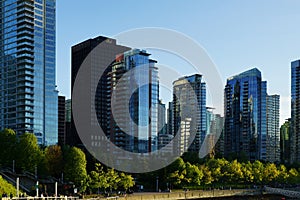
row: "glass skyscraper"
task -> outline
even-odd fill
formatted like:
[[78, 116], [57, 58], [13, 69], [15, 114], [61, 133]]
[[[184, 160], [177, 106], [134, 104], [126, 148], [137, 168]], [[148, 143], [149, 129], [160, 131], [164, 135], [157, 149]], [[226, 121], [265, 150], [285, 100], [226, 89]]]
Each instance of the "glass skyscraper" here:
[[280, 134], [279, 117], [280, 97], [279, 95], [267, 95], [267, 143], [266, 156], [267, 154], [266, 160], [270, 162], [280, 162]]
[[255, 68], [239, 74], [228, 79], [225, 88], [225, 96], [224, 109], [225, 113], [224, 136], [224, 144], [225, 156], [230, 157], [228, 156], [246, 157], [250, 160], [266, 160], [266, 142], [267, 126], [266, 105], [267, 85], [266, 81], [262, 81], [261, 72]]
[[291, 115], [291, 123], [290, 144], [290, 161], [291, 163], [296, 162], [300, 162], [300, 60], [296, 60], [291, 63]]
[[[156, 61], [149, 59], [150, 54], [145, 51], [146, 50], [133, 49], [117, 56], [116, 62], [112, 64], [111, 79], [111, 93], [117, 90], [114, 97], [116, 101], [113, 105], [119, 108], [115, 111], [114, 116], [122, 117], [123, 128], [125, 126], [129, 133], [124, 132], [114, 121], [112, 121], [110, 138], [114, 143], [116, 145], [128, 151], [140, 153], [145, 153], [157, 150], [158, 128], [158, 112], [159, 94], [158, 73], [158, 69], [155, 65]], [[141, 67], [142, 70], [137, 70], [135, 74], [130, 75], [126, 80], [125, 87], [121, 90], [116, 87], [121, 78], [126, 72]], [[123, 102], [118, 101], [121, 99], [125, 102], [129, 102], [129, 113], [132, 120], [123, 116], [128, 112], [124, 107]], [[133, 92], [134, 88], [138, 88], [134, 92]], [[130, 97], [131, 91], [133, 94]], [[150, 83], [144, 85], [143, 83]]]
[[[206, 83], [202, 79], [202, 75], [198, 74], [183, 77], [173, 82], [173, 126], [174, 136], [179, 130], [179, 133], [182, 125], [185, 131], [181, 130], [181, 134], [187, 134], [187, 130], [192, 131], [193, 131], [193, 134], [190, 133], [189, 135], [195, 135], [195, 138], [192, 143], [188, 150], [194, 152], [199, 152], [206, 135]], [[188, 121], [189, 128], [188, 130], [185, 126]], [[194, 110], [188, 110], [192, 108]]]
[[58, 109], [58, 93], [56, 89], [55, 54], [55, 8], [56, 0], [1, 0], [0, 31], [1, 29], [0, 40], [0, 113], [0, 129], [7, 128], [11, 128], [15, 130], [18, 135], [28, 132], [35, 134], [39, 144], [49, 145], [57, 143], [58, 139], [58, 119], [57, 115]]

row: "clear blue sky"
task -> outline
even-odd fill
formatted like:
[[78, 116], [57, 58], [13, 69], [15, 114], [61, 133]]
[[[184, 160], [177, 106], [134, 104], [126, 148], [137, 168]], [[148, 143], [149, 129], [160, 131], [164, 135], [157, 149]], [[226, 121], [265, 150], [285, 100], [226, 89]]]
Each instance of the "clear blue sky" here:
[[[202, 1], [156, 0], [150, 1], [130, 0], [126, 1], [108, 0], [89, 0], [83, 1], [57, 0], [57, 83], [60, 94], [70, 97], [70, 47], [83, 40], [101, 35], [111, 37], [119, 33], [133, 28], [158, 27], [172, 29], [188, 35], [204, 47], [216, 65], [225, 83], [227, 78], [250, 68], [256, 67], [262, 71], [263, 79], [268, 81], [268, 94], [281, 94], [281, 122], [290, 115], [290, 61], [300, 59], [300, 0], [287, 0], [283, 1], [275, 0], [254, 0], [248, 1], [232, 0], [224, 1], [216, 0]], [[176, 66], [176, 62], [167, 64]], [[159, 57], [152, 55], [159, 61]]]

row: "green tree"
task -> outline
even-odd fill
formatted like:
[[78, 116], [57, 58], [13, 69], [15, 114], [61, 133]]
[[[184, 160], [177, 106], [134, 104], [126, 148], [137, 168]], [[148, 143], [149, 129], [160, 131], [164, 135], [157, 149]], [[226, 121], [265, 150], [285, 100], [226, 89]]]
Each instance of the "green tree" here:
[[177, 158], [172, 164], [167, 167], [167, 181], [171, 184], [177, 187], [182, 185], [183, 180], [184, 181], [186, 174], [186, 165], [182, 158]]
[[213, 183], [214, 182], [214, 178], [213, 178], [211, 170], [207, 167], [209, 166], [203, 165], [202, 166], [201, 164], [200, 169], [203, 173], [203, 180], [204, 184], [208, 185]]
[[7, 166], [11, 166], [13, 161], [14, 160], [16, 159], [15, 155], [15, 148], [17, 140], [16, 135], [16, 133], [11, 129], [5, 129], [1, 131], [0, 132], [0, 165]]
[[263, 173], [263, 183], [268, 184], [276, 180], [279, 175], [279, 172], [275, 164], [273, 163], [267, 163], [264, 168]]
[[240, 164], [237, 160], [235, 160], [233, 161], [227, 165], [226, 166], [226, 173], [225, 175], [228, 181], [228, 182], [232, 183], [236, 183], [241, 182], [241, 179], [242, 181], [244, 177], [243, 173], [242, 168], [241, 162]]
[[115, 191], [118, 187], [120, 180], [121, 180], [119, 176], [118, 172], [113, 169], [108, 169], [106, 175], [107, 184], [109, 185], [110, 191], [111, 193], [113, 188]]
[[212, 175], [215, 182], [222, 182], [224, 181], [223, 178], [225, 171], [226, 166], [230, 163], [229, 162], [223, 158], [224, 159], [210, 159], [207, 163], [207, 165], [210, 170], [212, 174], [210, 175]]
[[86, 158], [84, 152], [80, 149], [76, 147], [66, 147], [63, 152], [65, 165], [64, 163], [64, 175], [66, 180], [69, 181], [73, 182], [77, 187], [80, 186], [83, 190], [85, 187], [84, 183], [86, 183], [87, 176], [86, 165], [87, 163]]
[[244, 177], [244, 182], [250, 184], [248, 183], [253, 183], [254, 179], [252, 165], [249, 161], [247, 163], [243, 163], [242, 165], [242, 169]]
[[288, 182], [292, 184], [300, 183], [298, 182], [300, 181], [299, 172], [294, 168], [293, 168], [289, 170], [288, 174], [289, 178], [288, 176]]
[[42, 152], [39, 147], [38, 145], [36, 136], [34, 134], [26, 133], [24, 134], [23, 134], [19, 137], [19, 141], [16, 148], [18, 153], [17, 152], [16, 159], [16, 167], [17, 167], [25, 171], [35, 172], [34, 171], [36, 166], [41, 162]]
[[264, 167], [263, 163], [259, 162], [261, 161], [256, 160], [252, 165], [252, 171], [254, 179], [254, 182], [257, 184], [262, 184], [263, 179]]
[[134, 186], [135, 184], [133, 177], [130, 175], [128, 175], [122, 172], [122, 174], [121, 172], [119, 176], [120, 178], [119, 185], [120, 187], [125, 189], [126, 192], [129, 188], [130, 188]]
[[96, 163], [95, 170], [90, 172], [90, 182], [89, 184], [92, 189], [104, 189], [104, 190], [109, 187], [108, 183], [107, 182], [106, 172], [103, 170], [103, 166], [99, 163]]
[[284, 184], [287, 183], [287, 182], [289, 175], [285, 166], [283, 165], [281, 165], [278, 167], [279, 175], [277, 178], [277, 182]]
[[187, 163], [186, 166], [186, 172], [185, 181], [188, 187], [188, 185], [194, 185], [199, 186], [201, 184], [203, 176], [204, 176], [202, 171], [195, 165], [193, 165], [189, 163]]
[[45, 149], [45, 161], [47, 169], [47, 170], [51, 176], [53, 176], [57, 178], [59, 178], [63, 170], [63, 155], [61, 147], [57, 145], [53, 145], [48, 147]]

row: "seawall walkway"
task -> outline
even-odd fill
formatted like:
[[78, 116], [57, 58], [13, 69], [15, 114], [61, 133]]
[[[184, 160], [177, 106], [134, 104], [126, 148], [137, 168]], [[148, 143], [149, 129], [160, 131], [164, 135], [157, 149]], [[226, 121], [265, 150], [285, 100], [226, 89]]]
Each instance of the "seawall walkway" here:
[[257, 195], [261, 194], [261, 190], [238, 190], [234, 189], [236, 190], [219, 190], [201, 191], [203, 190], [181, 192], [161, 193], [137, 193], [130, 195], [119, 197], [109, 197], [105, 198], [89, 199], [92, 200], [108, 199], [115, 200], [115, 199], [122, 200], [171, 200], [192, 199], [206, 198], [213, 197], [221, 197], [238, 196], [253, 195]]
[[277, 194], [292, 198], [296, 198], [299, 199], [300, 197], [300, 192], [296, 191], [287, 190], [278, 188], [264, 187], [265, 192], [269, 193], [270, 194]]

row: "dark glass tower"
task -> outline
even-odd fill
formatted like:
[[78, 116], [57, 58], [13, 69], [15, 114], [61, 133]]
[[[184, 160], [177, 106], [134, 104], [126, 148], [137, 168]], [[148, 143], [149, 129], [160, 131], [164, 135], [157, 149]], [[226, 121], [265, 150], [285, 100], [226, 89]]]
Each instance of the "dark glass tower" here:
[[300, 60], [296, 60], [291, 63], [291, 115], [291, 125], [290, 146], [290, 161], [291, 163], [296, 162], [300, 162]]
[[58, 96], [58, 144], [62, 146], [65, 145], [66, 135], [66, 103], [65, 96]]
[[58, 95], [55, 84], [56, 80], [55, 63], [55, 0], [2, 0], [0, 7], [1, 12], [0, 19], [0, 39], [0, 129], [7, 128], [11, 128], [15, 130], [18, 135], [28, 132], [34, 133], [37, 137], [39, 144], [50, 145], [58, 142], [57, 129]]
[[[90, 64], [90, 76], [92, 81], [99, 80], [99, 77], [94, 77], [93, 74], [96, 74], [97, 70], [99, 70], [99, 67], [109, 59], [109, 62], [113, 63], [116, 56], [117, 55], [126, 51], [130, 50], [130, 48], [116, 44], [116, 40], [101, 36], [95, 38], [89, 39], [73, 46], [71, 50], [72, 52], [71, 63], [72, 66], [71, 71], [71, 90], [72, 92], [78, 70], [85, 59], [89, 59], [94, 63], [98, 64]], [[110, 86], [110, 76], [107, 75], [112, 69], [111, 65], [109, 66], [101, 66], [106, 68], [106, 69], [101, 78], [97, 88], [95, 99], [95, 104], [97, 105], [91, 107], [91, 109], [96, 109], [98, 120], [98, 122], [92, 122], [95, 123], [99, 123], [104, 131], [109, 138], [110, 134]], [[81, 146], [82, 143], [77, 133], [73, 118], [71, 114], [71, 123], [70, 130], [67, 134], [66, 143], [73, 146]], [[96, 47], [102, 42], [102, 47], [98, 49]], [[88, 56], [92, 51], [92, 55], [88, 57]]]
[[225, 157], [233, 156], [242, 157], [246, 156], [250, 160], [266, 160], [266, 140], [267, 126], [266, 119], [267, 121], [266, 112], [266, 94], [267, 82], [262, 81], [261, 72], [255, 68], [239, 74], [228, 79], [225, 88], [225, 113], [224, 136]]

